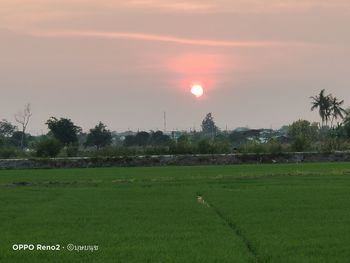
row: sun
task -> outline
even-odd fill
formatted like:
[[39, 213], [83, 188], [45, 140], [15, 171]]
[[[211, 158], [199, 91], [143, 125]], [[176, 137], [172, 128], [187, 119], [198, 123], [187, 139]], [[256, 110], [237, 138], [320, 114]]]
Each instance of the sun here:
[[200, 98], [204, 93], [203, 87], [199, 84], [195, 84], [193, 85], [192, 85], [191, 89], [191, 93], [198, 98]]

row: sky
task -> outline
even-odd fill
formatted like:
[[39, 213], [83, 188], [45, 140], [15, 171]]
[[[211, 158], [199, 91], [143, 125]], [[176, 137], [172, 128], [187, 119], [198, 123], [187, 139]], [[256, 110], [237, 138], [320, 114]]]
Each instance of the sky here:
[[[0, 119], [14, 120], [14, 114], [23, 108], [26, 103], [31, 103], [33, 115], [27, 130], [34, 134], [46, 132], [46, 120], [52, 116], [69, 118], [86, 131], [102, 120], [112, 131], [163, 129], [163, 116], [166, 111], [167, 130], [179, 130], [200, 129], [201, 120], [211, 111], [217, 124], [222, 129], [233, 129], [237, 127], [266, 128], [278, 128], [299, 119], [319, 121], [317, 112], [310, 112], [310, 96], [315, 95], [322, 89], [344, 100], [346, 105], [350, 107], [350, 2], [346, 0], [196, 0], [89, 0], [0, 0]], [[198, 99], [189, 92], [192, 84], [201, 84], [204, 89], [204, 95]]]

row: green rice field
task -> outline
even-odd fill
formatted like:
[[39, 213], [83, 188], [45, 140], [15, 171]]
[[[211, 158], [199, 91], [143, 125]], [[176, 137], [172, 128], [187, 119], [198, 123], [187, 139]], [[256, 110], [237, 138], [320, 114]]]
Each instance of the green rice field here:
[[[248, 262], [295, 263], [342, 263], [350, 261], [350, 163], [322, 163], [318, 164], [294, 164], [215, 166], [132, 168], [65, 169], [49, 170], [0, 170], [0, 262], [63, 262], [188, 263], [238, 263]], [[34, 249], [19, 249], [20, 245], [33, 245]]]

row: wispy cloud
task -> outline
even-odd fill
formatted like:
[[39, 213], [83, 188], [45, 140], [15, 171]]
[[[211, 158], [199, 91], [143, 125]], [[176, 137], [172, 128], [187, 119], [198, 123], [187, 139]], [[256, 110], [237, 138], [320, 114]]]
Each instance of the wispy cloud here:
[[127, 0], [122, 4], [126, 7], [138, 9], [142, 9], [156, 11], [164, 11], [164, 10], [176, 12], [181, 12], [185, 11], [197, 13], [197, 12], [210, 13], [258, 13], [291, 12], [314, 9], [314, 8], [323, 9], [338, 8], [350, 10], [350, 2], [347, 0], [335, 0], [331, 1], [327, 0], [304, 0], [300, 1], [294, 0], [268, 0], [264, 1], [258, 0], [215, 0], [217, 1], [209, 0], [189, 0], [185, 1], [177, 0]]
[[202, 39], [185, 38], [173, 36], [130, 32], [111, 32], [89, 31], [33, 31], [28, 33], [35, 36], [46, 37], [84, 37], [93, 38], [116, 39], [121, 39], [139, 41], [143, 41], [162, 42], [185, 45], [203, 46], [210, 47], [243, 47], [247, 48], [260, 47], [285, 46], [298, 45], [306, 45], [303, 43], [295, 43], [275, 41], [246, 41], [224, 40]]
[[28, 17], [34, 17], [36, 21], [53, 15], [59, 17], [68, 14], [73, 14], [77, 17], [91, 15], [111, 13], [115, 14], [127, 12], [136, 13], [145, 11], [159, 13], [170, 12], [181, 13], [185, 12], [190, 13], [265, 13], [296, 12], [306, 10], [325, 9], [350, 10], [350, 0], [267, 0], [263, 1], [259, 0], [167, 0], [125, 0], [121, 1], [105, 0], [93, 0], [89, 1], [85, 0], [54, 0], [50, 1], [46, 0], [0, 0], [0, 22], [4, 23], [7, 19], [22, 20]]
[[102, 17], [112, 15], [117, 17], [121, 14], [126, 14], [134, 20], [144, 13], [151, 13], [157, 15], [167, 13], [184, 14], [214, 14], [218, 15], [226, 13], [231, 13], [244, 14], [251, 13], [255, 14], [266, 13], [270, 14], [291, 13], [291, 14], [309, 10], [311, 12], [318, 10], [336, 10], [340, 12], [350, 12], [350, 0], [344, 0], [267, 0], [263, 1], [259, 0], [160, 0], [126, 0], [122, 1], [102, 0], [98, 1], [94, 0], [89, 1], [85, 0], [0, 0], [0, 28], [13, 29], [25, 28], [29, 26], [38, 26], [47, 27], [51, 24], [71, 25], [74, 26], [75, 21], [80, 21], [84, 19], [94, 20], [98, 24]]
[[210, 9], [215, 7], [215, 5], [211, 3], [207, 3], [203, 1], [198, 2], [188, 1], [176, 1], [156, 0], [133, 0], [129, 1], [125, 1], [125, 6], [133, 8], [137, 8], [158, 9], [165, 9], [178, 11], [201, 12], [209, 11]]

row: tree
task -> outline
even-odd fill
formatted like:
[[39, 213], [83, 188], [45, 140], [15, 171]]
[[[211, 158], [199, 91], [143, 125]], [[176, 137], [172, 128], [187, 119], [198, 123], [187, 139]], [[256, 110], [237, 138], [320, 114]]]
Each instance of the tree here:
[[312, 100], [312, 105], [311, 109], [312, 111], [318, 108], [319, 114], [321, 118], [322, 122], [322, 128], [324, 125], [324, 123], [328, 124], [328, 121], [331, 114], [331, 95], [325, 95], [325, 89], [322, 89], [319, 94], [319, 95], [310, 97]]
[[201, 125], [203, 133], [211, 135], [211, 136], [213, 139], [218, 130], [218, 127], [216, 125], [214, 120], [212, 116], [212, 113], [208, 113], [204, 119], [203, 118], [202, 125]]
[[123, 144], [126, 147], [128, 147], [136, 145], [135, 136], [133, 135], [129, 135], [125, 136], [125, 138]]
[[28, 139], [27, 136], [24, 136], [23, 142], [22, 140], [23, 136], [23, 132], [21, 131], [15, 131], [10, 138], [10, 143], [16, 147], [18, 147], [22, 145], [25, 147], [27, 147], [28, 143]]
[[71, 120], [66, 118], [62, 118], [58, 119], [54, 117], [52, 117], [45, 123], [47, 124], [50, 131], [54, 137], [64, 145], [66, 146], [71, 143], [77, 143], [78, 141], [78, 133], [82, 132], [81, 131], [81, 128], [75, 125]]
[[136, 145], [141, 146], [145, 146], [149, 143], [149, 139], [150, 137], [149, 133], [148, 133], [144, 131], [140, 131], [142, 132], [138, 132], [135, 137], [135, 141]]
[[13, 134], [17, 129], [17, 127], [13, 125], [8, 121], [4, 119], [1, 121], [0, 122], [0, 137], [5, 137], [3, 138], [11, 137]]
[[245, 143], [246, 142], [248, 137], [244, 131], [232, 131], [228, 136], [229, 141], [232, 143], [234, 147], [236, 147], [240, 145]]
[[200, 154], [208, 154], [213, 152], [213, 149], [211, 145], [207, 139], [203, 139], [198, 142], [198, 150]]
[[176, 145], [175, 143], [175, 148], [173, 149], [173, 153], [178, 154], [190, 154], [194, 153], [194, 149], [195, 150], [190, 141], [188, 136], [184, 134], [177, 139]]
[[59, 153], [62, 148], [62, 146], [60, 142], [57, 139], [53, 138], [42, 138], [37, 144], [35, 148], [36, 148], [36, 155], [39, 157], [56, 157]]
[[344, 134], [346, 138], [350, 138], [350, 109], [346, 109], [348, 110], [345, 110], [345, 116], [343, 120], [343, 122], [341, 126], [339, 126], [340, 133]]
[[338, 101], [339, 100], [335, 97], [332, 97], [331, 100], [331, 108], [330, 106], [331, 112], [331, 127], [333, 127], [333, 124], [334, 120], [338, 119], [339, 116], [342, 120], [344, 117], [344, 113], [345, 115], [346, 111], [345, 109], [341, 107], [344, 103], [344, 100]]
[[21, 137], [20, 146], [23, 150], [25, 135], [25, 134], [27, 127], [27, 126], [32, 115], [31, 108], [30, 104], [29, 103], [25, 105], [24, 110], [19, 112], [16, 114], [15, 115], [15, 119], [18, 124], [21, 125], [21, 133], [22, 131]]
[[151, 135], [150, 140], [151, 144], [157, 146], [164, 145], [168, 144], [171, 140], [169, 136], [164, 134], [162, 131], [155, 131], [157, 132], [152, 132]]
[[213, 147], [215, 152], [218, 153], [222, 154], [223, 153], [230, 153], [232, 149], [231, 144], [228, 137], [222, 134], [218, 134], [220, 135], [216, 136], [213, 142]]
[[339, 117], [343, 119], [345, 111], [341, 106], [342, 106], [344, 102], [343, 100], [339, 101], [335, 96], [334, 98], [332, 94], [325, 95], [325, 91], [326, 90], [322, 89], [319, 94], [320, 95], [310, 97], [312, 100], [312, 105], [311, 109], [313, 112], [313, 110], [318, 108], [320, 117], [321, 117], [322, 123], [322, 127], [324, 127], [324, 123], [327, 127], [330, 120], [331, 128], [334, 128], [334, 120], [338, 119]]
[[307, 150], [310, 146], [311, 142], [316, 140], [317, 139], [318, 129], [318, 125], [315, 123], [311, 124], [309, 121], [305, 120], [298, 120], [289, 126], [287, 134], [293, 141], [292, 148], [297, 151], [302, 151]]
[[292, 138], [293, 140], [299, 137], [303, 137], [309, 140], [313, 141], [317, 139], [317, 137], [318, 127], [316, 123], [312, 123], [312, 125], [309, 121], [305, 120], [299, 120], [294, 122], [288, 127], [288, 131], [287, 132], [288, 136]]
[[110, 145], [112, 141], [112, 134], [110, 130], [106, 129], [106, 125], [101, 122], [97, 125], [92, 129], [91, 128], [87, 136], [87, 140], [85, 144], [85, 145], [90, 146], [94, 146], [98, 149]]

